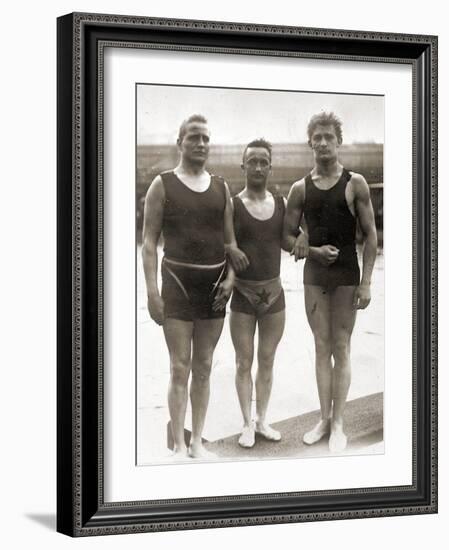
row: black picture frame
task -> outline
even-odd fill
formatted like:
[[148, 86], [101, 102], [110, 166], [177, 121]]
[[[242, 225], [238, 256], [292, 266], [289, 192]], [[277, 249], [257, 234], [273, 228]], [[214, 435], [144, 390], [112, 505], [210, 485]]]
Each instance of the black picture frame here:
[[[57, 228], [58, 272], [57, 296], [58, 304], [58, 392], [57, 531], [72, 536], [80, 536], [248, 525], [429, 513], [437, 511], [437, 37], [340, 30], [303, 28], [76, 13], [57, 18], [58, 52], [57, 62], [58, 102]], [[103, 426], [102, 241], [102, 163], [100, 106], [102, 99], [102, 46], [104, 42], [122, 44], [156, 44], [188, 51], [194, 48], [209, 51], [225, 48], [228, 54], [245, 52], [254, 55], [298, 55], [311, 58], [411, 64], [413, 75], [413, 334], [413, 482], [410, 486], [381, 487], [345, 490], [186, 499], [154, 502], [149, 501], [105, 503], [103, 497]]]

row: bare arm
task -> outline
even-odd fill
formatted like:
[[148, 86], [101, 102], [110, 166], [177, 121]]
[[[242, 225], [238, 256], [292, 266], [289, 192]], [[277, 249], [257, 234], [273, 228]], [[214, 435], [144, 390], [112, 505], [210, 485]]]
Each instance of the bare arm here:
[[145, 198], [143, 229], [143, 239], [142, 254], [148, 301], [148, 309], [153, 320], [159, 324], [163, 324], [163, 302], [160, 296], [157, 284], [157, 269], [158, 265], [157, 244], [161, 233], [165, 196], [164, 188], [160, 176], [157, 176], [151, 184]]
[[303, 214], [305, 199], [305, 183], [304, 179], [293, 184], [288, 195], [286, 211], [284, 221], [282, 244], [282, 248], [295, 257], [295, 261], [308, 255], [309, 251], [307, 231], [300, 231], [300, 224], [305, 224]]
[[293, 248], [298, 234], [298, 230], [303, 213], [304, 203], [304, 190], [305, 188], [303, 179], [294, 183], [291, 188], [288, 195], [286, 211], [284, 219], [283, 236], [283, 240], [282, 245], [285, 250], [290, 252]]
[[365, 179], [360, 174], [353, 174], [354, 198], [354, 204], [356, 213], [363, 235], [364, 244], [362, 273], [361, 282], [356, 293], [356, 305], [359, 309], [363, 309], [367, 307], [371, 299], [370, 288], [372, 274], [377, 252], [377, 234], [375, 224], [373, 207], [371, 200], [369, 187]]
[[225, 308], [226, 304], [230, 297], [234, 286], [235, 278], [235, 273], [233, 268], [230, 262], [228, 262], [227, 269], [227, 274], [225, 279], [219, 284], [218, 290], [213, 303], [213, 310], [217, 311]]
[[232, 264], [232, 265], [237, 272], [242, 271], [248, 267], [249, 261], [245, 253], [238, 248], [234, 232], [233, 217], [233, 210], [229, 190], [227, 185], [225, 182], [226, 196], [226, 203], [224, 217], [224, 231], [225, 251]]

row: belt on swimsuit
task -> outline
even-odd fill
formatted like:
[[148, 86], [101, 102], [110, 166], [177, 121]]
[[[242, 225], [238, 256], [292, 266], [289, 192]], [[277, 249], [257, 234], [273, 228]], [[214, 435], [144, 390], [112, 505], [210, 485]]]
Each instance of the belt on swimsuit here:
[[181, 261], [171, 259], [164, 256], [162, 260], [163, 262], [178, 266], [191, 268], [196, 269], [215, 269], [226, 265], [226, 260], [223, 260], [222, 262], [214, 264], [200, 264], [188, 263]]
[[218, 277], [216, 281], [212, 285], [212, 289], [209, 293], [209, 297], [217, 291], [218, 287], [221, 282], [226, 270], [226, 260], [217, 264], [205, 264], [199, 264], [187, 263], [174, 260], [165, 257], [161, 260], [163, 265], [166, 270], [177, 284], [188, 301], [190, 299], [187, 291], [185, 287], [178, 276], [166, 265], [167, 263], [176, 266], [185, 267], [195, 269], [200, 269], [209, 270], [222, 268]]
[[281, 279], [278, 277], [269, 280], [255, 281], [240, 279], [236, 277], [234, 286], [250, 303], [253, 308], [260, 314], [264, 314], [273, 304], [279, 297], [282, 291]]

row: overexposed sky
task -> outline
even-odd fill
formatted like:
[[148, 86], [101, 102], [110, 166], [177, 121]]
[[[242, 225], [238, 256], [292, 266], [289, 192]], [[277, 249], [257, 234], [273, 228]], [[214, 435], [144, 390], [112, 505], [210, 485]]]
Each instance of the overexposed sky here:
[[380, 96], [334, 94], [314, 92], [257, 90], [138, 84], [137, 89], [137, 140], [139, 144], [166, 143], [175, 143], [180, 123], [193, 113], [201, 113], [208, 119], [211, 132], [211, 143], [222, 144], [238, 144], [245, 143], [257, 137], [264, 137], [273, 143], [292, 142], [301, 143], [307, 141], [306, 128], [311, 116], [321, 111], [333, 111], [343, 122], [343, 143], [364, 142], [384, 143], [384, 98]]

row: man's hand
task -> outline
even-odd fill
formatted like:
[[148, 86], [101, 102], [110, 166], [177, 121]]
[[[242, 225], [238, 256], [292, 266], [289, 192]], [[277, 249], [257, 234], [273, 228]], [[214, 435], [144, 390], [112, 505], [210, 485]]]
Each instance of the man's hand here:
[[164, 302], [159, 294], [153, 295], [148, 295], [147, 305], [149, 313], [152, 319], [159, 325], [163, 325], [164, 321]]
[[315, 248], [316, 254], [315, 259], [320, 263], [325, 266], [329, 266], [337, 260], [339, 253], [339, 249], [338, 249], [332, 245], [323, 245], [320, 247]]
[[214, 300], [212, 307], [213, 311], [218, 311], [224, 309], [231, 295], [233, 287], [233, 282], [227, 279], [219, 284], [217, 293]]
[[290, 255], [294, 256], [295, 262], [308, 256], [309, 252], [309, 246], [308, 237], [303, 231], [297, 237], [293, 248], [290, 253]]
[[371, 298], [370, 285], [360, 284], [356, 289], [354, 295], [354, 299], [353, 306], [357, 309], [364, 309], [370, 304]]
[[244, 271], [249, 265], [249, 261], [245, 253], [236, 246], [227, 245], [226, 248], [227, 255], [228, 255], [232, 265], [236, 272]]

